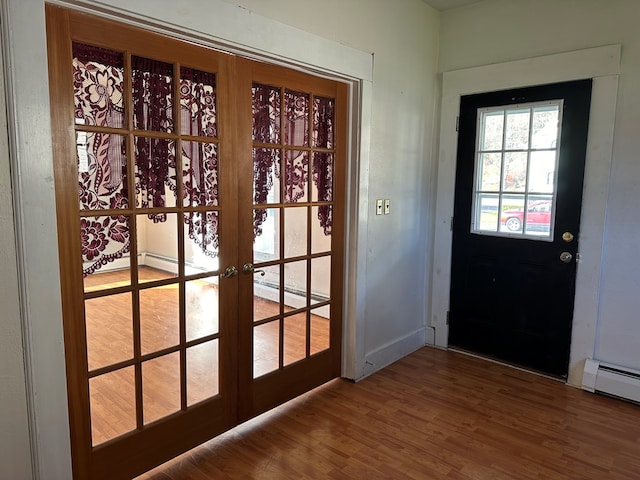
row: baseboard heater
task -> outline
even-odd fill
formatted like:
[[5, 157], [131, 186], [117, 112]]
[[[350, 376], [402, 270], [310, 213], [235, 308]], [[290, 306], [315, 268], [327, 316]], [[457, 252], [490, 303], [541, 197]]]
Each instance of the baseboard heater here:
[[605, 363], [595, 360], [587, 359], [585, 363], [582, 387], [584, 390], [608, 394], [635, 402], [640, 404], [640, 371]]

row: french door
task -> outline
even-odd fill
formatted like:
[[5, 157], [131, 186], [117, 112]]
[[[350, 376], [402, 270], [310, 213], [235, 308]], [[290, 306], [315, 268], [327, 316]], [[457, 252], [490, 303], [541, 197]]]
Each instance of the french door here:
[[46, 6], [60, 263], [74, 478], [107, 479], [130, 478], [270, 408], [339, 375], [340, 370], [347, 86], [287, 69], [251, 61], [59, 7]]

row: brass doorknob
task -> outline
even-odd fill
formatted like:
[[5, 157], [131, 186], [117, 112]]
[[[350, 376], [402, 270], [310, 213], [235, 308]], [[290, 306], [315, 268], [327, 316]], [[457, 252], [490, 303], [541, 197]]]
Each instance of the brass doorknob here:
[[248, 273], [258, 273], [262, 276], [265, 276], [265, 271], [261, 269], [256, 270], [254, 267], [251, 263], [245, 263], [243, 266], [243, 272]]
[[231, 266], [227, 267], [224, 273], [220, 274], [220, 278], [227, 279], [225, 278], [230, 278], [234, 276], [238, 275], [239, 272], [235, 266]]

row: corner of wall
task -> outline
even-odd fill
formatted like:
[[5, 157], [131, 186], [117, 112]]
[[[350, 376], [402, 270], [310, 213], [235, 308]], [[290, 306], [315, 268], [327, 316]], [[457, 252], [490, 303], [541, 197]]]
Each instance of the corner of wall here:
[[378, 371], [404, 357], [425, 346], [427, 342], [427, 328], [421, 328], [404, 337], [391, 342], [366, 355], [362, 376], [355, 380], [360, 380]]

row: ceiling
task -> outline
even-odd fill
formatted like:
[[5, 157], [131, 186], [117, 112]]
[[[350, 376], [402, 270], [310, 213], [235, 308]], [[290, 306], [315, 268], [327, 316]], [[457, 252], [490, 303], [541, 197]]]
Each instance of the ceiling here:
[[478, 3], [483, 0], [422, 0], [426, 3], [436, 9], [441, 11], [448, 10], [454, 8], [468, 5]]

